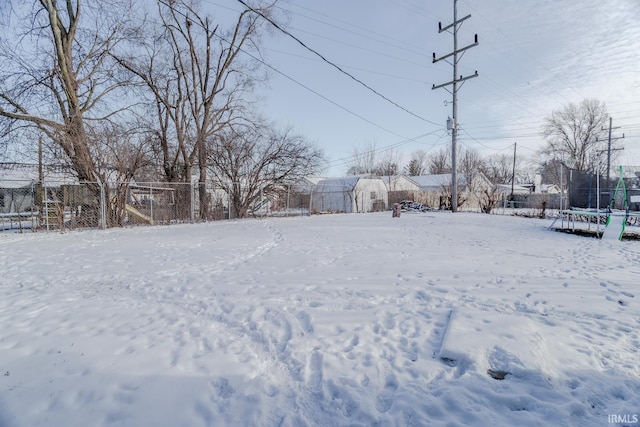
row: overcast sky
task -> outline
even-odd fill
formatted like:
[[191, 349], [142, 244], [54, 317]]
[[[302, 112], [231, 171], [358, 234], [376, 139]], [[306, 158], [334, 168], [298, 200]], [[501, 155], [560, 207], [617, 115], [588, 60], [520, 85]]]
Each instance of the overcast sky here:
[[[265, 61], [275, 69], [268, 88], [263, 91], [267, 115], [284, 124], [289, 124], [324, 148], [332, 163], [325, 174], [342, 175], [355, 146], [374, 141], [378, 148], [393, 147], [407, 155], [415, 149], [435, 150], [450, 146], [451, 138], [446, 131], [446, 118], [451, 115], [451, 95], [443, 89], [432, 90], [432, 85], [452, 81], [452, 67], [443, 61], [432, 64], [432, 52], [440, 56], [453, 50], [453, 36], [447, 32], [438, 34], [438, 22], [448, 25], [453, 19], [453, 1], [387, 0], [324, 0], [317, 2], [292, 0], [281, 4], [288, 30], [311, 48], [399, 106], [394, 105], [339, 71], [282, 33], [265, 38]], [[545, 116], [569, 103], [592, 97], [604, 102], [613, 118], [614, 136], [625, 134], [622, 164], [640, 166], [640, 2], [636, 0], [610, 0], [552, 1], [458, 0], [458, 18], [471, 14], [459, 31], [459, 47], [469, 45], [477, 32], [480, 45], [467, 51], [459, 62], [459, 74], [468, 75], [478, 71], [479, 77], [467, 81], [459, 91], [459, 140], [462, 147], [478, 149], [482, 154], [512, 153], [516, 141], [519, 155], [530, 157], [544, 144], [539, 130]], [[238, 0], [205, 0], [214, 10], [241, 9]]]

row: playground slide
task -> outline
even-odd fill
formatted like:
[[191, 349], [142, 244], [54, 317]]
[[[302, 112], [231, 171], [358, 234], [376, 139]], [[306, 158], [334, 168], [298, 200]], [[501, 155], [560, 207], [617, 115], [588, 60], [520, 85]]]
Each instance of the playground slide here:
[[269, 199], [268, 198], [264, 198], [263, 200], [259, 202], [253, 207], [251, 212], [254, 213], [262, 208], [267, 204], [269, 203]]
[[621, 240], [624, 233], [626, 222], [626, 218], [624, 215], [616, 216], [610, 215], [607, 221], [607, 224], [605, 228], [602, 236], [602, 240]]
[[126, 211], [130, 213], [132, 215], [152, 225], [153, 225], [153, 219], [137, 210], [136, 208], [126, 203], [125, 207]]

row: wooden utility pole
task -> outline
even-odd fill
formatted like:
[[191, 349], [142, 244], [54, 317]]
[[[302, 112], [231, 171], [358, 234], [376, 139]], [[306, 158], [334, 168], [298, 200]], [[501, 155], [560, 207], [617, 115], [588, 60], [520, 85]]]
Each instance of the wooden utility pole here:
[[[612, 150], [611, 146], [613, 141], [624, 138], [624, 134], [620, 137], [612, 138], [612, 130], [617, 129], [619, 127], [613, 128], [612, 125], [612, 119], [611, 116], [609, 122], [608, 137], [607, 160], [607, 169], [606, 180], [608, 190], [610, 187], [609, 183], [610, 181], [611, 152]], [[618, 148], [613, 151], [621, 150], [624, 148]]]
[[457, 66], [459, 59], [458, 55], [470, 48], [478, 45], [478, 37], [476, 33], [473, 43], [458, 50], [458, 45], [457, 34], [462, 22], [471, 17], [471, 14], [459, 19], [457, 17], [457, 0], [454, 1], [453, 23], [443, 27], [441, 22], [439, 22], [439, 33], [446, 31], [450, 32], [453, 36], [454, 46], [453, 52], [437, 58], [435, 52], [433, 54], [433, 63], [453, 57], [452, 63], [448, 61], [453, 67], [453, 81], [438, 85], [433, 85], [432, 90], [445, 87], [452, 85], [452, 90], [448, 92], [451, 93], [453, 98], [453, 106], [452, 117], [450, 121], [450, 126], [452, 134], [452, 194], [451, 208], [453, 213], [457, 211], [457, 168], [456, 164], [457, 150], [457, 134], [458, 128], [457, 99], [457, 93], [459, 89], [459, 84], [467, 80], [478, 76], [477, 70], [475, 74], [464, 77], [457, 74]]
[[43, 184], [44, 179], [43, 164], [43, 152], [42, 137], [40, 136], [38, 140], [38, 178], [39, 184]]
[[514, 149], [513, 164], [512, 171], [511, 190], [511, 201], [513, 201], [514, 195], [514, 185], [515, 177], [516, 157], [516, 153], [517, 143], [518, 142], [514, 143]]

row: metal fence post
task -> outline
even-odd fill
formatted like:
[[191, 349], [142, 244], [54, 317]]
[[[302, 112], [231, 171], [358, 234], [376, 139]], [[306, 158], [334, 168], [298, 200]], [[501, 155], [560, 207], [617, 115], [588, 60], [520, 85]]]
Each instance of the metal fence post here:
[[47, 193], [47, 189], [46, 184], [43, 180], [43, 198], [42, 202], [44, 207], [45, 220], [46, 230], [49, 231], [49, 213], [48, 208]]
[[106, 229], [107, 227], [106, 214], [106, 206], [105, 187], [104, 183], [100, 182], [99, 181], [100, 188], [100, 192], [101, 196], [100, 199], [100, 214], [101, 212], [100, 224], [102, 229]]
[[190, 186], [190, 219], [193, 224], [195, 221], [195, 212], [196, 208], [195, 197], [195, 185], [193, 181], [191, 181]]
[[150, 217], [152, 221], [154, 220], [153, 209], [153, 190], [152, 185], [150, 182], [149, 189], [149, 199], [150, 213]]

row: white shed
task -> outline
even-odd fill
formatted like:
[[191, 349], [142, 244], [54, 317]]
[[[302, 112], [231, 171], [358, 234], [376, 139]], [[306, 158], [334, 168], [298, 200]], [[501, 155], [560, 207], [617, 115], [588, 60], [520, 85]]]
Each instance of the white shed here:
[[311, 197], [311, 210], [317, 212], [327, 212], [360, 213], [386, 210], [388, 204], [387, 197], [387, 190], [383, 181], [380, 177], [372, 177], [351, 176], [340, 178], [331, 178], [320, 180], [315, 187]]

